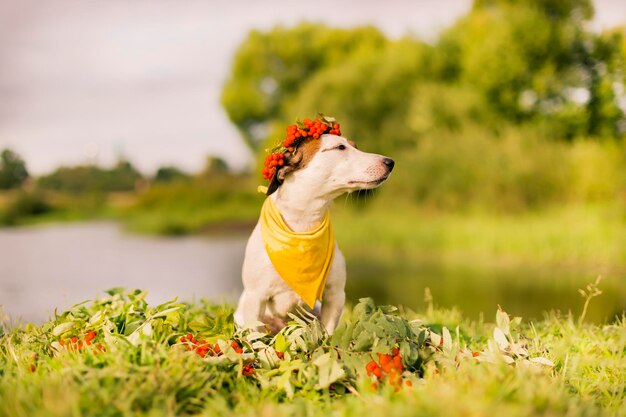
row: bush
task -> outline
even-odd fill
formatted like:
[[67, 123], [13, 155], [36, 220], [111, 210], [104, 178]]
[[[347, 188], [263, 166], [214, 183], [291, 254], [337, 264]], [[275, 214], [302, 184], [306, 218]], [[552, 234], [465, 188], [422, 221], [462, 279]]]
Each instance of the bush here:
[[73, 193], [98, 192], [127, 191], [135, 191], [136, 183], [143, 178], [140, 173], [127, 161], [120, 161], [114, 168], [108, 169], [103, 168], [93, 165], [70, 167], [61, 167], [52, 173], [48, 175], [40, 177], [37, 183], [39, 187], [43, 189]]
[[517, 131], [509, 131], [499, 138], [481, 128], [475, 127], [460, 133], [449, 131], [438, 131], [422, 138], [418, 147], [413, 151], [399, 157], [398, 170], [402, 178], [389, 183], [393, 187], [399, 187], [401, 192], [424, 204], [440, 209], [461, 209], [479, 206], [501, 211], [515, 211], [542, 206], [566, 199], [571, 168], [566, 145], [562, 143], [542, 143], [531, 136], [527, 137]]
[[16, 225], [22, 219], [47, 213], [53, 210], [52, 206], [48, 204], [41, 193], [33, 192], [27, 192], [21, 191], [7, 206], [2, 213], [0, 211], [0, 224], [10, 226]]
[[199, 178], [188, 181], [156, 184], [139, 196], [136, 203], [127, 213], [129, 227], [136, 231], [173, 235], [177, 235], [199, 231], [208, 226], [218, 223], [224, 223], [234, 225], [252, 222], [258, 215], [258, 211], [262, 200], [261, 195], [255, 192], [254, 185], [249, 178], [227, 175], [208, 178]]

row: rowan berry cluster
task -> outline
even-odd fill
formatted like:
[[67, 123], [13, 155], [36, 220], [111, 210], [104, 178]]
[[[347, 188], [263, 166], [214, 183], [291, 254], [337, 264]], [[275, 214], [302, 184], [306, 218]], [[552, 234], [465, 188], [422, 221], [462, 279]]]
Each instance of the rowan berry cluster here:
[[263, 176], [265, 180], [270, 180], [274, 174], [277, 168], [284, 165], [285, 161], [285, 154], [281, 152], [275, 152], [266, 156], [264, 167], [262, 171]]
[[[223, 354], [219, 345], [216, 342], [213, 346], [205, 340], [198, 340], [190, 333], [180, 338], [180, 342], [184, 345], [187, 351], [193, 351], [203, 358], [208, 354], [210, 357], [219, 356]], [[254, 365], [250, 363], [243, 366], [242, 373], [245, 377], [254, 374]], [[244, 349], [235, 341], [231, 341], [230, 345], [237, 354], [242, 354]]]
[[[377, 383], [385, 379], [388, 379], [390, 385], [395, 386], [397, 391], [402, 385], [402, 375], [404, 368], [401, 355], [398, 348], [393, 348], [392, 354], [384, 354], [378, 353], [378, 363], [374, 360], [370, 361], [366, 366], [367, 376], [376, 376], [376, 382], [372, 385], [373, 389], [377, 387]], [[407, 379], [406, 383], [408, 386], [412, 385], [411, 381]]]
[[333, 119], [325, 118], [323, 116], [314, 120], [306, 119], [302, 122], [287, 126], [287, 135], [283, 143], [284, 147], [288, 148], [294, 144], [298, 139], [302, 140], [311, 137], [318, 140], [323, 134], [341, 135], [340, 125], [338, 123], [330, 121]]
[[[90, 346], [97, 335], [97, 331], [92, 330], [85, 333], [82, 340], [75, 336], [73, 336], [67, 339], [63, 339], [59, 340], [59, 344], [67, 349], [72, 350], [78, 351], [83, 349], [87, 346]], [[96, 346], [97, 351], [106, 351], [106, 349], [101, 343]]]
[[264, 179], [269, 180], [272, 178], [278, 168], [286, 163], [285, 158], [285, 152], [293, 153], [298, 144], [308, 138], [318, 139], [324, 134], [341, 135], [340, 125], [332, 118], [324, 116], [320, 114], [315, 120], [305, 119], [301, 122], [287, 126], [285, 139], [269, 154], [266, 157], [262, 172]]

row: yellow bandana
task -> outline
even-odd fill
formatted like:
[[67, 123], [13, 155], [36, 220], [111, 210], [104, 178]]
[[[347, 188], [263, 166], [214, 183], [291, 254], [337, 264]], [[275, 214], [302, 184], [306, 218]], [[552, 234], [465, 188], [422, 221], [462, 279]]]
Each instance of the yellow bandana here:
[[321, 301], [326, 279], [334, 256], [334, 236], [328, 211], [320, 226], [311, 231], [299, 233], [292, 231], [286, 224], [272, 199], [267, 197], [263, 205], [260, 217], [261, 233], [266, 250], [273, 265], [279, 274], [309, 307], [313, 308], [317, 299]]

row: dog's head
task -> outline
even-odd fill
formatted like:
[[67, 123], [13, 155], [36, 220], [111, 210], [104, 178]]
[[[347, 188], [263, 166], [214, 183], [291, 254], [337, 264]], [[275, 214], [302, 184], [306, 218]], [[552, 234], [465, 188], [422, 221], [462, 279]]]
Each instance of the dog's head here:
[[361, 189], [370, 189], [375, 188], [384, 182], [390, 174], [394, 166], [394, 160], [380, 155], [363, 152], [357, 149], [354, 143], [340, 136], [326, 134], [317, 139], [310, 138], [298, 145], [294, 152], [286, 154], [286, 164], [278, 169], [272, 178], [266, 195], [272, 194], [286, 181], [296, 181], [312, 193], [333, 198], [343, 193]]

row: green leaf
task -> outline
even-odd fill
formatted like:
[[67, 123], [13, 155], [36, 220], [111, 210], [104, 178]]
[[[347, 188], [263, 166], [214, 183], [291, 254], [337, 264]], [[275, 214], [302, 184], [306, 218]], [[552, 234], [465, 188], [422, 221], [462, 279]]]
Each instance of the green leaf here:
[[155, 318], [164, 317], [171, 313], [176, 311], [180, 309], [183, 306], [175, 306], [177, 307], [172, 307], [159, 312], [152, 316], [153, 320]]
[[508, 314], [499, 308], [496, 314], [496, 322], [497, 326], [505, 335], [509, 335], [510, 333], [510, 320]]
[[449, 352], [452, 348], [452, 338], [450, 333], [447, 327], [443, 327], [442, 331], [443, 343], [443, 349]]
[[289, 345], [286, 340], [283, 334], [284, 333], [279, 333], [275, 336], [274, 341], [274, 346], [277, 351], [284, 352], [288, 349]]
[[493, 336], [498, 345], [502, 350], [506, 349], [509, 345], [509, 341], [508, 341], [506, 336], [502, 330], [498, 327], [496, 327], [493, 332]]
[[532, 363], [550, 367], [554, 367], [555, 365], [553, 362], [546, 358], [542, 357], [535, 357], [528, 360]]
[[74, 322], [64, 322], [66, 323], [62, 323], [55, 327], [52, 331], [52, 335], [55, 336], [59, 336], [68, 332], [76, 327], [76, 323]]
[[318, 369], [318, 381], [314, 389], [324, 389], [329, 387], [333, 383], [345, 376], [345, 372], [334, 357], [332, 357], [330, 351], [318, 357], [312, 362]]
[[362, 352], [370, 349], [374, 342], [374, 334], [367, 331], [362, 331], [356, 339], [354, 344], [351, 350], [358, 352]]

